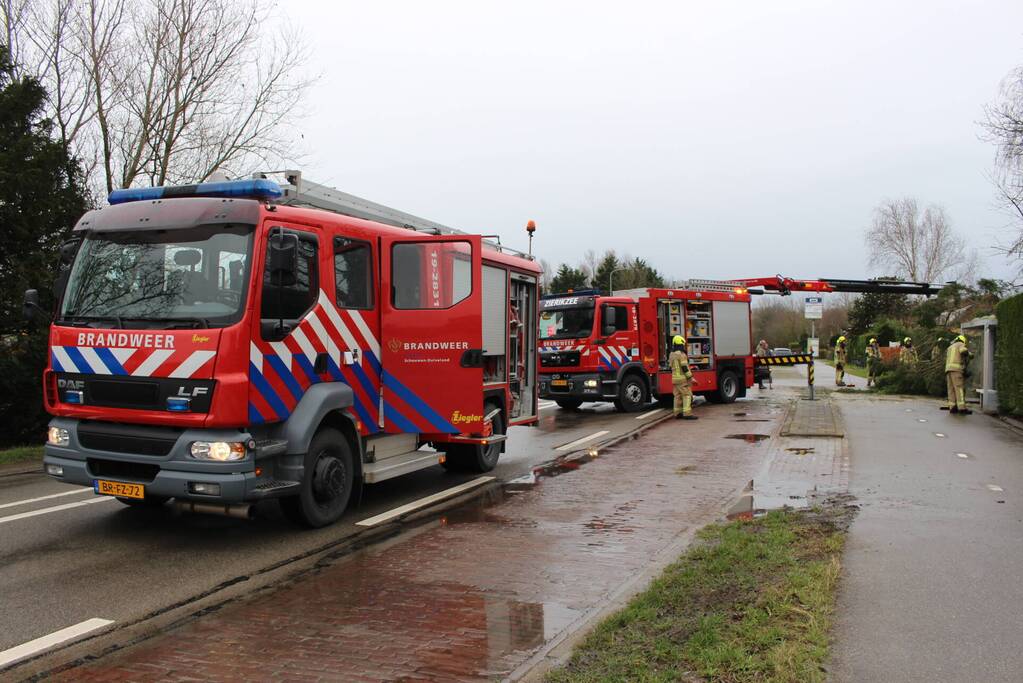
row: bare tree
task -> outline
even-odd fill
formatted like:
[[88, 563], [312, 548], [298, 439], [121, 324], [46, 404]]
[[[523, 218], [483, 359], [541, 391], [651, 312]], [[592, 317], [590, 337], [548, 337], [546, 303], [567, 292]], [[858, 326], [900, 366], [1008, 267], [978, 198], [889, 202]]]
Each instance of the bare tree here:
[[1002, 82], [999, 102], [985, 108], [986, 117], [982, 124], [986, 131], [986, 138], [996, 145], [996, 163], [993, 178], [1000, 201], [1013, 218], [1018, 230], [1015, 239], [1003, 250], [1009, 254], [1023, 260], [1023, 65], [1011, 72]]
[[9, 36], [18, 36], [19, 60], [37, 72], [51, 94], [51, 112], [61, 139], [94, 173], [95, 184], [107, 192], [117, 187], [202, 181], [218, 170], [233, 176], [295, 160], [295, 111], [312, 80], [299, 74], [307, 55], [299, 41], [275, 20], [268, 0], [32, 0], [0, 0], [0, 17]]
[[881, 268], [885, 272], [917, 282], [937, 282], [947, 277], [970, 277], [968, 270], [976, 264], [976, 256], [966, 249], [966, 241], [953, 230], [943, 209], [931, 204], [921, 213], [914, 198], [884, 201], [876, 207], [872, 226], [866, 230], [865, 237], [869, 252], [870, 265]]

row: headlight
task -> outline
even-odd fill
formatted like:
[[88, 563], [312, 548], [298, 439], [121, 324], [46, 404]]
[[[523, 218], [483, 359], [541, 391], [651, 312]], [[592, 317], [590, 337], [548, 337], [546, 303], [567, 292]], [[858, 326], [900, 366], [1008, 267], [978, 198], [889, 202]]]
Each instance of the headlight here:
[[51, 427], [48, 429], [47, 440], [48, 444], [58, 446], [68, 446], [70, 441], [68, 429], [56, 427]]
[[589, 379], [591, 380], [585, 380], [584, 385], [585, 387], [589, 388], [593, 388], [597, 387], [598, 383], [597, 380]]
[[238, 442], [208, 442], [198, 441], [192, 443], [190, 447], [190, 453], [192, 457], [200, 460], [227, 461], [238, 461], [246, 458], [246, 449], [244, 443]]

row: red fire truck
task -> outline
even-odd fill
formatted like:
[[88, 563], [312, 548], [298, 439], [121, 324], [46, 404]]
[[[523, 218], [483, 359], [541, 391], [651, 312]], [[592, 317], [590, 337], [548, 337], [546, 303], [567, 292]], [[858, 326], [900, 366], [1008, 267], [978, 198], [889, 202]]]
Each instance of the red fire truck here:
[[[50, 362], [44, 378], [46, 409], [52, 414], [44, 458], [46, 472], [61, 481], [90, 487], [134, 505], [174, 503], [192, 510], [247, 516], [254, 501], [277, 497], [288, 516], [313, 527], [339, 519], [356, 487], [436, 465], [487, 472], [495, 466], [509, 426], [537, 422], [536, 327], [539, 268], [532, 258], [483, 239], [310, 182], [288, 170], [281, 185], [267, 178], [115, 191], [108, 207], [85, 214], [75, 228], [50, 333]], [[25, 306], [39, 310], [37, 293], [29, 291]]]
[[868, 292], [931, 295], [940, 291], [941, 285], [905, 282], [825, 279], [799, 280], [780, 276], [765, 278], [723, 281], [691, 280], [674, 289], [656, 288], [619, 291], [607, 297], [594, 290], [547, 295], [541, 299], [540, 332], [540, 396], [570, 410], [590, 401], [613, 401], [618, 409], [629, 412], [640, 410], [652, 399], [672, 396], [671, 375], [667, 362], [672, 337], [679, 334], [687, 339], [689, 361], [697, 381], [693, 391], [713, 402], [729, 403], [744, 395], [754, 381], [755, 364], [751, 325], [751, 295], [769, 292], [785, 295], [801, 292]]

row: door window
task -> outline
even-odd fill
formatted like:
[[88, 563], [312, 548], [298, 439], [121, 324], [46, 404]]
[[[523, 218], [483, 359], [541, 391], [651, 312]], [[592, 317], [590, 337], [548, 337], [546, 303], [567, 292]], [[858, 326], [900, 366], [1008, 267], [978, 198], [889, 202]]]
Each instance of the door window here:
[[393, 245], [391, 264], [392, 299], [395, 309], [440, 309], [449, 308], [469, 297], [473, 290], [472, 271], [472, 248], [470, 242], [436, 242], [402, 243]]
[[612, 307], [615, 311], [615, 331], [626, 331], [630, 329], [629, 320], [629, 307], [625, 306], [616, 305]]
[[[268, 319], [298, 320], [306, 314], [317, 301], [319, 291], [316, 236], [306, 233], [284, 230], [284, 235], [294, 235], [298, 237], [297, 243], [298, 257], [294, 282], [273, 283], [269, 270], [264, 268], [261, 318]], [[269, 260], [269, 250], [274, 238], [272, 235], [267, 244], [267, 263]]]
[[336, 303], [339, 308], [354, 309], [367, 309], [373, 306], [372, 268], [371, 249], [368, 243], [341, 237], [334, 237], [334, 256]]

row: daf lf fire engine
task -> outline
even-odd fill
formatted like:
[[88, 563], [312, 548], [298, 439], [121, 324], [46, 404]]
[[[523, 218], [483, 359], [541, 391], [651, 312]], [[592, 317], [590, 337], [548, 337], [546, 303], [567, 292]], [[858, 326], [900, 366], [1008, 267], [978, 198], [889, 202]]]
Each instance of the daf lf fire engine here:
[[[86, 213], [76, 226], [50, 332], [50, 361], [44, 377], [46, 409], [52, 414], [43, 464], [51, 476], [136, 505], [174, 503], [192, 510], [247, 515], [251, 503], [277, 497], [288, 516], [313, 527], [338, 520], [356, 488], [435, 465], [480, 471], [494, 468], [510, 426], [537, 422], [536, 328], [539, 268], [532, 258], [483, 239], [310, 182], [288, 170], [281, 185], [266, 178], [112, 192], [108, 207]], [[34, 306], [38, 296], [29, 291], [26, 305]]]
[[573, 409], [585, 402], [613, 401], [620, 411], [638, 411], [653, 399], [669, 399], [673, 394], [668, 360], [671, 339], [677, 334], [687, 339], [687, 354], [696, 381], [693, 391], [713, 402], [729, 403], [744, 395], [755, 380], [756, 365], [751, 327], [751, 295], [769, 292], [786, 295], [798, 292], [867, 292], [930, 295], [937, 293], [942, 286], [911, 282], [825, 279], [806, 281], [779, 276], [744, 280], [691, 280], [676, 288], [648, 288], [620, 291], [608, 297], [593, 289], [545, 296], [541, 300], [540, 339], [540, 398], [554, 400], [561, 408]]

